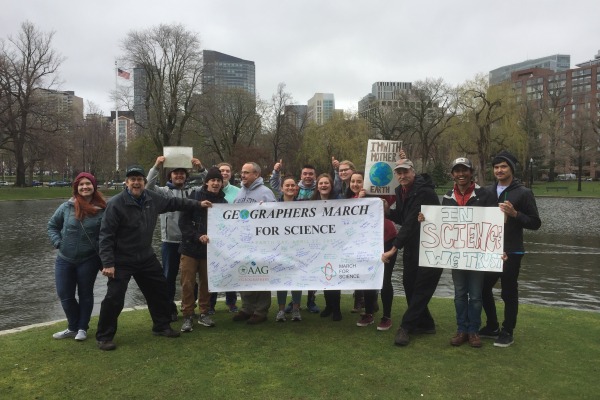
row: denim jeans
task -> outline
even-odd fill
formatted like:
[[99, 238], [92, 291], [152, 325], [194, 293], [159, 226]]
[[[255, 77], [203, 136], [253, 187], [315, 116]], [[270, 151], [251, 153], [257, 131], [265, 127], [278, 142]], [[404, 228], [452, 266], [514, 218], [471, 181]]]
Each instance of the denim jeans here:
[[455, 288], [455, 295], [454, 300], [456, 312], [457, 328], [457, 332], [470, 333], [478, 333], [481, 322], [482, 300], [482, 292], [484, 277], [484, 273], [480, 271], [473, 271], [456, 269], [452, 271], [452, 276]]
[[[79, 263], [71, 263], [59, 257], [56, 258], [55, 267], [55, 275], [56, 289], [68, 322], [68, 329], [72, 331], [83, 330], [88, 330], [94, 303], [94, 295], [93, 291], [95, 282], [100, 266], [100, 259], [96, 256]], [[74, 297], [77, 290], [78, 300]]]
[[[286, 303], [287, 295], [288, 291], [277, 291], [277, 297], [279, 306], [280, 305], [285, 305]], [[292, 292], [291, 290], [292, 298], [292, 302], [295, 304], [300, 304], [302, 293], [302, 291], [298, 291], [294, 290]]]

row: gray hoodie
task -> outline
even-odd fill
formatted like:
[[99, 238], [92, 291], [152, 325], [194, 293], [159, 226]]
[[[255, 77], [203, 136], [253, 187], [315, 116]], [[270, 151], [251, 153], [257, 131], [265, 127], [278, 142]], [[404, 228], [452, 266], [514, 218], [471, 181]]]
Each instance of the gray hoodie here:
[[265, 186], [262, 177], [258, 177], [248, 188], [242, 185], [240, 190], [235, 198], [234, 203], [254, 203], [262, 201], [265, 202], [275, 202], [276, 199], [273, 193], [269, 188]]

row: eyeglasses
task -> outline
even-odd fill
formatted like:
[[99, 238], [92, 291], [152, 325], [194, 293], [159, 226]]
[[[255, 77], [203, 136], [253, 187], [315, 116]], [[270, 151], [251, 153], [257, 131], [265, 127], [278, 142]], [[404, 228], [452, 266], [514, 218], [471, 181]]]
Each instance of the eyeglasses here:
[[256, 171], [241, 171], [241, 175], [245, 175], [249, 174], [256, 173]]
[[352, 170], [350, 168], [346, 168], [344, 169], [339, 169], [339, 173], [350, 171]]

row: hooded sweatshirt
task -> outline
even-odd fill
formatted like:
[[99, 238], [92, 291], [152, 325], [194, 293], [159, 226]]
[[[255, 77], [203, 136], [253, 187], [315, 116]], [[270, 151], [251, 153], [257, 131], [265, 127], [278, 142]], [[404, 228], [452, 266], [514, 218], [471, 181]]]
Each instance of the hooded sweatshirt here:
[[275, 202], [276, 199], [272, 191], [264, 185], [263, 178], [259, 177], [248, 187], [242, 186], [237, 196], [234, 201], [234, 203], [254, 203], [262, 201], [265, 202]]

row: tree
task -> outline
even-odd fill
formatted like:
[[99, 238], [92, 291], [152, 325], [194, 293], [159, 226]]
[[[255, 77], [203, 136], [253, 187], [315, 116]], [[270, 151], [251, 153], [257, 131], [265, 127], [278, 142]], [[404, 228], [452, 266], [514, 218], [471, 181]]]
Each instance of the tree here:
[[[401, 140], [404, 135], [404, 122], [405, 111], [403, 108], [399, 108], [398, 101], [387, 101], [385, 105], [373, 102], [368, 110], [362, 113], [362, 117], [366, 120], [375, 133], [372, 136], [379, 139], [396, 141]], [[387, 105], [387, 103], [392, 103], [392, 105]]]
[[[198, 100], [199, 107], [194, 117], [200, 127], [199, 131], [204, 147], [208, 153], [212, 153], [219, 161], [226, 161], [234, 163], [236, 159], [242, 159], [245, 152], [254, 146], [255, 138], [261, 131], [261, 119], [257, 112], [257, 105], [261, 105], [260, 101], [244, 89], [236, 88], [227, 88], [214, 87], [205, 90]], [[234, 169], [242, 166], [235, 164]]]
[[458, 145], [464, 154], [476, 154], [479, 162], [479, 185], [485, 185], [485, 172], [487, 168], [487, 161], [492, 157], [492, 144], [502, 145], [502, 137], [492, 130], [493, 126], [504, 118], [503, 102], [508, 94], [505, 88], [490, 87], [486, 76], [478, 75], [474, 80], [466, 82], [460, 90], [459, 97], [459, 105], [466, 135]]
[[302, 144], [298, 156], [303, 162], [313, 164], [319, 172], [326, 172], [331, 170], [331, 157], [335, 157], [339, 160], [347, 159], [353, 161], [358, 168], [363, 167], [363, 169], [369, 136], [369, 127], [365, 120], [352, 116], [335, 113], [333, 118], [329, 121], [322, 125], [311, 124], [306, 128]]
[[124, 59], [133, 66], [144, 69], [145, 95], [143, 102], [148, 121], [136, 121], [144, 128], [143, 132], [151, 138], [158, 152], [162, 154], [163, 146], [181, 145], [186, 128], [195, 106], [193, 99], [199, 92], [201, 84], [202, 58], [199, 35], [187, 30], [180, 24], [168, 25], [163, 24], [146, 30], [129, 32], [122, 43], [122, 48], [125, 52]]
[[440, 78], [414, 82], [410, 91], [400, 95], [404, 104], [402, 122], [405, 132], [418, 144], [418, 148], [421, 159], [421, 168], [425, 172], [430, 159], [434, 154], [434, 148], [441, 135], [448, 129], [459, 122], [456, 117], [457, 109], [457, 99], [456, 92]]
[[56, 82], [56, 73], [62, 61], [62, 57], [52, 49], [52, 41], [55, 32], [44, 33], [40, 31], [30, 22], [24, 22], [17, 37], [9, 36], [7, 41], [3, 40], [0, 44], [0, 124], [3, 128], [0, 132], [0, 148], [10, 151], [14, 154], [16, 165], [16, 186], [26, 186], [25, 176], [27, 151], [33, 148], [39, 138], [46, 133], [59, 132], [63, 127], [60, 116], [48, 105], [48, 101], [40, 90], [52, 87]]
[[[589, 110], [585, 109], [585, 103], [578, 103], [575, 111], [571, 116], [571, 130], [564, 135], [564, 142], [572, 151], [577, 167], [578, 192], [582, 190], [581, 185], [583, 174], [583, 167], [585, 162], [596, 156], [598, 136], [594, 128], [595, 120], [592, 116]], [[590, 167], [594, 164], [591, 162]]]
[[265, 120], [267, 123], [265, 127], [268, 135], [273, 154], [273, 162], [281, 159], [282, 153], [289, 143], [287, 143], [290, 131], [287, 126], [284, 114], [287, 106], [290, 105], [293, 100], [291, 94], [285, 92], [286, 83], [279, 83], [276, 93], [272, 95], [271, 100], [268, 106]]

